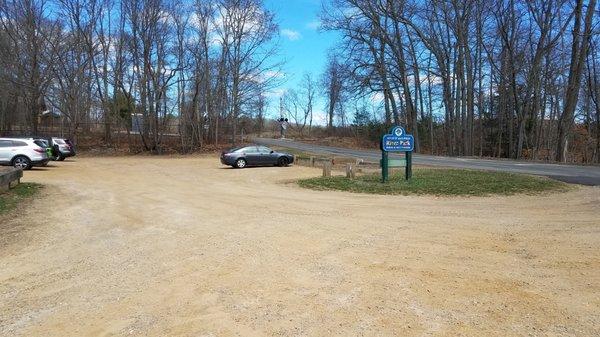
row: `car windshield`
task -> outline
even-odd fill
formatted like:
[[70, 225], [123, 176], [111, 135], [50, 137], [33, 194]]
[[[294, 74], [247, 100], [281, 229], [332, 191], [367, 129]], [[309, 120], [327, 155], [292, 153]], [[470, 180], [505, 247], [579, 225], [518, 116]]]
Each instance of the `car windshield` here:
[[57, 144], [58, 144], [62, 145], [66, 143], [61, 139], [54, 139], [53, 141]]

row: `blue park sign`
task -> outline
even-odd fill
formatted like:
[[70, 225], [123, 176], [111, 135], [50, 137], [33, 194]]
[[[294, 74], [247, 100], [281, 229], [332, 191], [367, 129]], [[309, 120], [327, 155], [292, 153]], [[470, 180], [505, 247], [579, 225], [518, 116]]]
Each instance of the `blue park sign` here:
[[400, 126], [396, 126], [391, 129], [390, 134], [385, 134], [382, 138], [381, 146], [382, 151], [391, 152], [408, 152], [414, 150], [414, 136], [406, 134], [405, 130]]
[[[400, 126], [396, 126], [391, 129], [389, 134], [383, 135], [381, 139], [380, 148], [382, 152], [381, 166], [382, 170], [382, 182], [387, 184], [389, 175], [388, 171], [390, 167], [405, 167], [405, 179], [408, 180], [412, 177], [412, 152], [414, 149], [414, 137], [406, 133], [404, 128]], [[388, 152], [404, 152], [404, 159], [389, 159]]]

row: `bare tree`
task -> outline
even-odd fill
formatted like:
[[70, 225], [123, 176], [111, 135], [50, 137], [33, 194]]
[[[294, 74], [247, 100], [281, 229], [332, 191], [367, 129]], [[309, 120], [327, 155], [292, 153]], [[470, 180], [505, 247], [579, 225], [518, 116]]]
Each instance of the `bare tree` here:
[[333, 129], [334, 118], [336, 111], [342, 103], [341, 102], [343, 87], [343, 80], [342, 67], [335, 54], [330, 54], [327, 65], [322, 77], [322, 85], [326, 96], [327, 116], [327, 128], [332, 135]]
[[303, 98], [303, 110], [305, 119], [308, 119], [308, 134], [310, 135], [312, 130], [313, 122], [313, 111], [316, 99], [317, 91], [318, 84], [311, 73], [305, 73], [302, 78], [300, 86], [301, 94]]
[[262, 74], [271, 73], [278, 65], [271, 63], [277, 49], [267, 44], [275, 37], [278, 29], [272, 13], [266, 10], [260, 0], [221, 0], [218, 4], [217, 9], [221, 22], [217, 29], [225, 63], [223, 65], [227, 67], [229, 80], [227, 86], [230, 102], [227, 113], [231, 128], [231, 142], [235, 144], [237, 131], [238, 119], [244, 112], [244, 108], [251, 100], [258, 87], [266, 85], [274, 76], [263, 77]]
[[558, 136], [556, 156], [556, 161], [565, 161], [567, 149], [567, 137], [572, 127], [574, 120], [574, 114], [580, 89], [581, 80], [585, 63], [591, 40], [592, 23], [596, 6], [596, 0], [591, 0], [588, 2], [585, 17], [583, 17], [583, 0], [578, 0], [574, 11], [575, 15], [575, 23], [573, 27], [573, 35], [570, 66], [569, 71], [569, 77], [566, 90], [564, 106], [563, 111], [558, 122]]
[[5, 39], [2, 62], [5, 68], [12, 70], [4, 76], [3, 80], [7, 81], [16, 88], [16, 93], [22, 106], [17, 106], [18, 109], [22, 108], [25, 112], [24, 118], [33, 134], [38, 134], [38, 119], [42, 111], [46, 109], [46, 92], [54, 77], [50, 65], [55, 59], [55, 51], [53, 47], [56, 43], [49, 44], [48, 41], [54, 41], [59, 37], [60, 27], [57, 21], [51, 19], [49, 12], [49, 3], [44, 0], [5, 0], [0, 3], [0, 21]]
[[[597, 161], [599, 156], [598, 64], [598, 8], [596, 0], [503, 0], [492, 2], [481, 0], [323, 0], [322, 28], [342, 33], [335, 54], [330, 55], [318, 85], [311, 75], [305, 75], [295, 88], [290, 88], [285, 103], [294, 127], [311, 134], [318, 86], [325, 99], [328, 131], [333, 134], [335, 124], [339, 135], [359, 133], [350, 128], [349, 110], [361, 121], [361, 134], [367, 138], [393, 124], [404, 124], [415, 137], [418, 145], [430, 146], [432, 153], [565, 160]], [[180, 140], [179, 151], [190, 152], [209, 143], [236, 142], [240, 128], [263, 131], [271, 89], [283, 82], [278, 59], [276, 18], [260, 0], [186, 0], [176, 3], [166, 0], [1, 0], [0, 11], [0, 133], [49, 134], [58, 130], [45, 124], [46, 109], [61, 115], [69, 137], [95, 135], [108, 145], [121, 138], [119, 131], [125, 128], [131, 151], [141, 142], [143, 149], [157, 153], [175, 145], [168, 138]]]

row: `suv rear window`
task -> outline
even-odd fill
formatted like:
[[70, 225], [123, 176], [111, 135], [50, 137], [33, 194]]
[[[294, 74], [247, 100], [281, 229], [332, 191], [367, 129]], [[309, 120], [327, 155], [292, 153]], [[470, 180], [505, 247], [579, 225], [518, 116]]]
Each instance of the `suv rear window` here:
[[39, 140], [35, 140], [34, 143], [39, 146], [43, 148], [46, 148], [47, 146], [47, 144], [43, 141]]

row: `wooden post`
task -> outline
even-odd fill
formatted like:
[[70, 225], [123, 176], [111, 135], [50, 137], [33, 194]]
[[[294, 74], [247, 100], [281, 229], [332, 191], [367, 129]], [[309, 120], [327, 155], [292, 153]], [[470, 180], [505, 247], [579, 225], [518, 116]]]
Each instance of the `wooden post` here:
[[329, 162], [325, 162], [323, 166], [323, 177], [331, 177], [331, 163]]
[[354, 179], [355, 178], [355, 174], [353, 166], [349, 163], [347, 163], [346, 166], [346, 177], [352, 179]]
[[362, 172], [362, 168], [360, 168], [360, 165], [364, 163], [364, 160], [359, 158], [357, 160], [356, 158], [355, 169], [352, 171], [355, 173], [360, 173]]
[[310, 166], [310, 167], [314, 167], [315, 165], [315, 160], [314, 156], [310, 156], [310, 164], [309, 162]]

